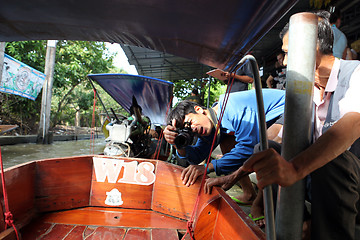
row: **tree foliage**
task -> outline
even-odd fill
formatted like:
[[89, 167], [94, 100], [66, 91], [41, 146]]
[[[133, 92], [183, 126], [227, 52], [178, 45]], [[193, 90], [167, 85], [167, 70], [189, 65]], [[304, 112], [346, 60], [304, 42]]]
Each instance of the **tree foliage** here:
[[[56, 49], [56, 56], [54, 72], [53, 95], [54, 99], [52, 111], [53, 120], [52, 125], [57, 123], [59, 115], [66, 115], [68, 110], [68, 114], [72, 114], [70, 108], [63, 109], [64, 104], [70, 102], [75, 105], [77, 101], [81, 109], [87, 108], [92, 105], [92, 100], [84, 95], [84, 90], [90, 90], [90, 85], [87, 79], [87, 75], [93, 73], [106, 73], [111, 71], [112, 67], [113, 56], [107, 50], [104, 43], [79, 41], [58, 41]], [[21, 134], [36, 133], [41, 106], [41, 92], [35, 101], [13, 95], [1, 93], [0, 97], [1, 109], [2, 113], [1, 116], [3, 123], [20, 125]], [[5, 52], [16, 59], [44, 73], [45, 65], [46, 41], [24, 41], [22, 42], [11, 42], [6, 45]], [[81, 82], [83, 86], [81, 90], [73, 91]]]
[[[113, 66], [113, 55], [109, 53], [104, 43], [96, 42], [72, 41], [58, 41], [56, 48], [56, 58], [55, 62], [51, 116], [52, 118], [51, 126], [55, 126], [58, 123], [70, 125], [74, 125], [76, 112], [81, 113], [81, 122], [82, 126], [91, 127], [94, 97], [94, 92], [87, 77], [88, 74], [97, 73], [126, 73], [123, 69], [119, 69]], [[19, 134], [32, 134], [36, 133], [40, 117], [41, 103], [41, 92], [35, 101], [9, 94], [0, 93], [1, 120], [3, 124], [17, 124], [21, 126]], [[7, 43], [5, 52], [16, 59], [44, 73], [45, 66], [46, 46], [47, 41], [26, 41]], [[183, 100], [191, 93], [192, 89], [197, 88], [199, 92], [204, 105], [207, 106], [209, 83], [209, 79], [206, 78], [202, 79], [190, 79], [174, 81], [174, 97], [179, 100]], [[108, 111], [113, 108], [115, 112], [124, 115], [129, 114], [118, 104], [100, 87], [96, 84], [94, 84], [101, 99]], [[217, 100], [220, 94], [224, 93], [226, 86], [220, 81], [212, 78], [210, 92], [210, 107]], [[96, 108], [98, 113], [105, 112], [101, 103], [97, 100]]]
[[[194, 88], [198, 90], [201, 97], [202, 102], [204, 106], [207, 106], [207, 102], [209, 93], [209, 81], [208, 77], [203, 79], [199, 79], [181, 80], [173, 81], [174, 83], [174, 97], [179, 101], [183, 100], [188, 96], [189, 96], [191, 92]], [[218, 99], [219, 95], [225, 93], [226, 87], [226, 85], [222, 82], [218, 80], [212, 78], [211, 82], [210, 91], [209, 106], [210, 106]]]

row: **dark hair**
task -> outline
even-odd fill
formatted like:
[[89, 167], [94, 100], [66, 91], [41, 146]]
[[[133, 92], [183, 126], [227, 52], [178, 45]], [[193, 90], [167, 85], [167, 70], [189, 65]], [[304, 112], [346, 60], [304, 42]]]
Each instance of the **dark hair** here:
[[192, 91], [193, 94], [198, 95], [199, 93], [198, 94], [198, 89], [196, 88], [195, 87]]
[[329, 18], [330, 25], [331, 24], [335, 23], [338, 19], [341, 19], [341, 14], [339, 10], [338, 9], [336, 10], [332, 13], [331, 14]]
[[186, 115], [190, 113], [196, 113], [195, 108], [195, 106], [199, 106], [203, 108], [203, 109], [207, 109], [205, 107], [193, 101], [183, 100], [185, 101], [180, 102], [175, 108], [171, 110], [167, 117], [167, 123], [170, 125], [172, 125], [172, 120], [175, 119], [176, 121], [176, 128], [180, 128], [184, 126], [182, 126]]
[[[330, 23], [328, 19], [329, 19], [330, 13], [324, 10], [319, 10], [312, 13], [318, 16], [318, 42], [320, 54], [321, 53], [325, 55], [332, 55], [333, 41], [333, 35]], [[287, 23], [280, 33], [279, 35], [282, 40], [284, 36], [289, 30], [289, 23]]]

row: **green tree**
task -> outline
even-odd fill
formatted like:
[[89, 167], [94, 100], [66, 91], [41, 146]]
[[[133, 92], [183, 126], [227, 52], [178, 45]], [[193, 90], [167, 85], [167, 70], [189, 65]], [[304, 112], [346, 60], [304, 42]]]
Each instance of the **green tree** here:
[[[60, 41], [57, 46], [57, 52], [54, 79], [54, 87], [53, 94], [59, 98], [57, 105], [52, 108], [52, 125], [55, 126], [58, 122], [59, 117], [67, 101], [66, 100], [67, 98], [73, 99], [71, 98], [79, 99], [83, 91], [79, 91], [74, 95], [72, 93], [77, 86], [82, 82], [85, 89], [92, 89], [87, 77], [88, 74], [97, 73], [107, 73], [111, 71], [113, 62], [113, 58], [114, 56], [109, 53], [104, 43], [97, 42], [73, 41]], [[89, 102], [89, 103], [91, 107], [91, 102]]]
[[[203, 105], [206, 106], [207, 104], [209, 83], [209, 79], [205, 78], [203, 79], [199, 79], [181, 80], [173, 81], [174, 83], [174, 97], [175, 97], [180, 100], [180, 101], [185, 99], [186, 97], [190, 95], [191, 91], [195, 88], [199, 90], [199, 94], [201, 97]], [[212, 78], [211, 83], [210, 91], [209, 106], [210, 106], [214, 103], [216, 99], [218, 99], [219, 95], [225, 93], [226, 87], [226, 85], [222, 82], [218, 80]]]
[[[57, 45], [56, 62], [55, 66], [53, 90], [53, 97], [57, 102], [53, 102], [53, 107], [52, 112], [53, 120], [52, 125], [56, 124], [63, 110], [66, 99], [70, 94], [72, 99], [82, 99], [82, 91], [71, 93], [80, 83], [84, 83], [84, 89], [90, 89], [90, 85], [87, 79], [87, 75], [91, 73], [98, 73], [111, 72], [113, 57], [107, 50], [104, 43], [96, 42], [70, 41], [59, 41]], [[14, 95], [6, 94], [0, 94], [1, 119], [3, 123], [18, 124], [21, 126], [20, 130], [20, 134], [36, 133], [41, 106], [41, 95], [34, 101]], [[22, 42], [13, 42], [7, 43], [5, 51], [7, 54], [24, 63], [44, 73], [45, 64], [46, 46], [46, 41], [24, 41]], [[81, 102], [80, 105], [85, 106]]]

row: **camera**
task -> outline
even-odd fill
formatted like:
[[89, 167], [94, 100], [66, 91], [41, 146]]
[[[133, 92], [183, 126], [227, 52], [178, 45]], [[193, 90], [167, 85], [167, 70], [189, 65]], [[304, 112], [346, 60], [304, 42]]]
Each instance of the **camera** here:
[[174, 141], [176, 148], [181, 149], [186, 147], [187, 146], [192, 144], [194, 140], [194, 138], [196, 134], [192, 131], [190, 122], [185, 122], [183, 128], [182, 128], [177, 131], [178, 133], [178, 135], [176, 136]]

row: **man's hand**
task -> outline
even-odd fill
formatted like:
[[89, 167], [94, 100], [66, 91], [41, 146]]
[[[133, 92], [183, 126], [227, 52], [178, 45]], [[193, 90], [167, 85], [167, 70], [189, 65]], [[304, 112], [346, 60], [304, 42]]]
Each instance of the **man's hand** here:
[[164, 137], [167, 142], [172, 145], [174, 145], [175, 138], [178, 134], [179, 133], [175, 132], [176, 128], [175, 126], [176, 124], [176, 120], [174, 119], [173, 118], [172, 125], [167, 125], [165, 128], [163, 134], [164, 132]]
[[291, 162], [286, 161], [282, 156], [273, 149], [269, 149], [258, 153], [253, 154], [244, 164], [239, 170], [247, 171], [250, 172], [255, 171], [257, 176], [258, 184], [257, 184], [260, 189], [262, 189], [266, 186], [276, 183], [284, 187], [289, 186], [293, 184], [299, 180], [297, 172], [294, 166]]
[[189, 187], [191, 185], [195, 183], [198, 177], [204, 174], [205, 170], [205, 166], [203, 165], [190, 165], [182, 171], [181, 178], [181, 179], [183, 182], [183, 184]]
[[211, 194], [212, 187], [215, 186], [219, 186], [226, 191], [230, 189], [238, 180], [235, 175], [236, 174], [232, 174], [224, 176], [213, 178], [206, 179], [206, 181], [204, 187], [204, 192], [207, 194]]

